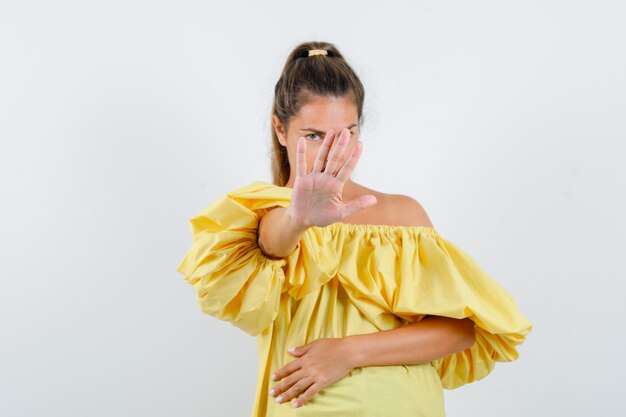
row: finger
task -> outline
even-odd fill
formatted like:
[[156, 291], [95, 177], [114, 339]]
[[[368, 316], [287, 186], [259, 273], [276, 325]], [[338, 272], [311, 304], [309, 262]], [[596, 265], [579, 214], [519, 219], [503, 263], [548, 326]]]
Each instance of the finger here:
[[337, 159], [337, 163], [333, 171], [332, 170], [332, 175], [337, 175], [338, 171], [345, 163], [346, 156], [349, 152], [349, 147], [351, 140], [351, 136], [352, 134], [349, 129], [345, 129], [345, 141], [341, 147], [338, 151]]
[[294, 401], [293, 405], [294, 407], [298, 407], [305, 403], [306, 402], [316, 394], [320, 389], [320, 385], [316, 383], [315, 383], [311, 385], [310, 385], [307, 390], [298, 397], [296, 401]]
[[326, 158], [329, 152], [334, 141], [336, 135], [333, 129], [328, 130], [322, 143], [322, 145], [318, 151], [314, 164], [312, 172], [321, 172], [324, 167], [325, 161], [326, 163]]
[[292, 355], [296, 356], [300, 356], [303, 352], [301, 348], [290, 348], [286, 350]]
[[346, 217], [357, 211], [364, 209], [373, 205], [377, 203], [377, 200], [375, 196], [371, 194], [361, 196], [350, 201], [345, 205], [345, 213], [344, 217]]
[[301, 137], [297, 141], [296, 164], [296, 177], [306, 175], [307, 168], [306, 153], [306, 141]]
[[343, 183], [345, 183], [350, 176], [358, 161], [360, 157], [363, 145], [361, 141], [358, 141], [356, 145], [354, 150], [350, 156], [340, 169], [336, 176], [337, 179]]
[[343, 129], [335, 146], [331, 149], [329, 157], [327, 159], [326, 166], [323, 172], [329, 174], [334, 175], [335, 172], [341, 158], [349, 141], [350, 133], [349, 129]]
[[285, 378], [284, 380], [272, 387], [270, 391], [270, 395], [275, 396], [278, 401], [278, 396], [282, 396], [281, 400], [284, 400], [286, 398], [282, 394], [286, 391], [293, 385], [299, 381], [303, 379], [309, 377], [303, 372], [305, 371], [301, 369]]
[[301, 368], [299, 361], [297, 359], [290, 362], [275, 372], [271, 375], [271, 379], [277, 381], [281, 379], [295, 371]]
[[314, 383], [314, 380], [311, 378], [306, 378], [298, 381], [294, 384], [287, 390], [281, 394], [276, 398], [276, 402], [279, 403], [285, 402], [290, 400], [299, 394], [308, 389], [308, 387]]
[[313, 342], [297, 347], [291, 347], [286, 350], [293, 355], [298, 355], [298, 356], [307, 352], [311, 347], [313, 343]]

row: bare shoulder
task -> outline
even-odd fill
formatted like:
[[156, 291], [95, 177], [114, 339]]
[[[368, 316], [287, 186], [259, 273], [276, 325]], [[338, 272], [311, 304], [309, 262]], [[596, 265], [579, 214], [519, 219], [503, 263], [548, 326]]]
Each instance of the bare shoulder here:
[[377, 199], [377, 203], [373, 206], [363, 210], [353, 215], [345, 222], [365, 223], [384, 224], [410, 226], [423, 226], [434, 227], [423, 206], [414, 198], [410, 196], [402, 194], [393, 194], [385, 193], [363, 186], [359, 184], [351, 198], [365, 194], [373, 194]]
[[390, 194], [387, 198], [389, 208], [394, 211], [395, 216], [399, 221], [402, 224], [410, 226], [423, 226], [434, 227], [426, 211], [420, 202], [410, 196], [402, 194]]

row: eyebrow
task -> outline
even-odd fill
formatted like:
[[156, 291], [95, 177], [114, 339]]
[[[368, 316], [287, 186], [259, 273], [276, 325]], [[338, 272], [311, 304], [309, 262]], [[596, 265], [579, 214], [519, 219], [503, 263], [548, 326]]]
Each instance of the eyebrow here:
[[[311, 131], [317, 133], [327, 133], [316, 129], [310, 128], [302, 128], [299, 130], [304, 131]], [[357, 124], [356, 123], [346, 127], [349, 129], [350, 129], [355, 126], [357, 126]]]

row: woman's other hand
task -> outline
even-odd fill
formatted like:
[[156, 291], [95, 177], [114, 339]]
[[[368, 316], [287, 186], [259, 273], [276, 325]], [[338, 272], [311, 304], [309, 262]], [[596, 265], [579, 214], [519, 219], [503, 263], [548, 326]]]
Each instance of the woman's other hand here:
[[288, 214], [296, 224], [323, 227], [341, 220], [355, 212], [373, 205], [377, 203], [376, 197], [370, 194], [361, 196], [348, 202], [343, 202], [342, 195], [344, 185], [356, 165], [361, 153], [362, 142], [358, 141], [351, 155], [346, 158], [346, 152], [351, 133], [349, 129], [343, 129], [334, 147], [336, 133], [332, 130], [328, 131], [320, 148], [311, 171], [307, 173], [306, 158], [306, 141], [305, 137], [300, 137], [297, 148], [296, 165], [296, 174], [290, 204], [287, 208]]
[[298, 358], [290, 362], [272, 374], [272, 380], [281, 382], [275, 385], [270, 391], [270, 395], [276, 397], [276, 401], [280, 403], [288, 401], [298, 395], [298, 399], [293, 404], [294, 408], [302, 405], [323, 388], [342, 378], [354, 369], [352, 346], [345, 338], [320, 338], [289, 352]]

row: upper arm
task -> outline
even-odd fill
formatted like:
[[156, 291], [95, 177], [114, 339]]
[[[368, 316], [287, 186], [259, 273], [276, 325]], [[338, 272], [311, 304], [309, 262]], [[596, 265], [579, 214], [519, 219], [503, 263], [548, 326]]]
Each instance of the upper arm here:
[[394, 196], [394, 207], [395, 215], [401, 222], [401, 224], [409, 226], [423, 226], [434, 227], [430, 219], [423, 206], [418, 201], [411, 197], [406, 195], [399, 194]]

